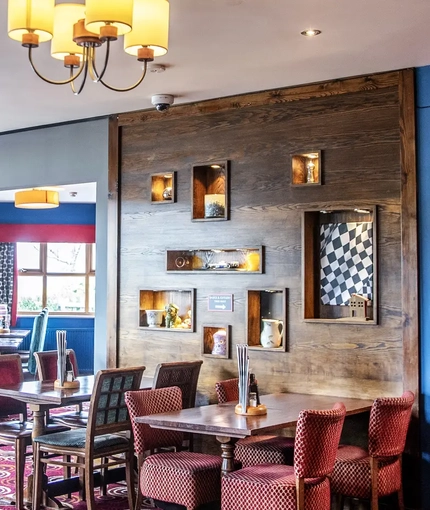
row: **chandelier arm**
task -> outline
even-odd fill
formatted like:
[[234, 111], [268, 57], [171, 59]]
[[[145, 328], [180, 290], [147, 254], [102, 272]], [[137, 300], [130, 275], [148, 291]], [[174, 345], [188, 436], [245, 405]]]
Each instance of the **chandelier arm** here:
[[44, 81], [50, 84], [58, 85], [62, 85], [74, 82], [75, 79], [79, 77], [83, 70], [85, 66], [81, 63], [79, 70], [76, 74], [73, 74], [73, 68], [71, 68], [71, 77], [68, 79], [60, 81], [57, 81], [51, 80], [43, 76], [36, 68], [33, 61], [32, 56], [32, 48], [30, 45], [29, 49], [28, 54], [29, 61], [32, 68], [36, 75]]
[[[107, 69], [109, 59], [110, 55], [110, 39], [107, 39], [106, 44], [106, 49], [104, 62], [102, 70], [100, 74], [97, 71], [95, 63], [95, 54], [96, 52], [94, 47], [93, 49], [92, 58], [90, 59], [91, 61], [91, 66], [94, 73], [95, 80], [93, 77], [93, 82], [101, 82], [102, 79]], [[91, 72], [91, 68], [90, 70], [90, 74]]]
[[82, 80], [78, 90], [75, 89], [75, 81], [71, 82], [71, 88], [74, 94], [75, 95], [79, 95], [82, 91], [85, 85], [88, 74], [88, 53], [89, 49], [85, 47], [83, 56], [84, 64], [82, 68], [83, 69], [85, 69], [84, 76]]
[[110, 85], [106, 83], [101, 79], [99, 79], [99, 82], [107, 88], [113, 91], [118, 92], [125, 92], [130, 91], [139, 86], [142, 82], [145, 77], [147, 70], [147, 60], [144, 60], [143, 68], [142, 71], [142, 75], [138, 81], [133, 85], [129, 87], [125, 88], [117, 88]]

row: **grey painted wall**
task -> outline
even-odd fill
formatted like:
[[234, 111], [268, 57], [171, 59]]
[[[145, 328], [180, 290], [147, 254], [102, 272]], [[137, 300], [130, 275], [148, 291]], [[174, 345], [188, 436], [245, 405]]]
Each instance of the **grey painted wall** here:
[[94, 366], [95, 371], [107, 366], [107, 348], [106, 344], [107, 332], [106, 324], [107, 310], [107, 265], [106, 261], [107, 245], [108, 162], [108, 118], [48, 127], [0, 135], [0, 190], [12, 189], [46, 185], [60, 185], [97, 182], [96, 217], [96, 284]]

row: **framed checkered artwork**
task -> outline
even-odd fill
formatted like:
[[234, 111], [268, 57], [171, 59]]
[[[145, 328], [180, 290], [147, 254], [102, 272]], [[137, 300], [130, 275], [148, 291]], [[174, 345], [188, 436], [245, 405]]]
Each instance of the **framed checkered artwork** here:
[[321, 303], [325, 305], [348, 305], [351, 295], [355, 293], [372, 300], [373, 278], [373, 222], [348, 222], [346, 223], [329, 223], [320, 225], [320, 281]]

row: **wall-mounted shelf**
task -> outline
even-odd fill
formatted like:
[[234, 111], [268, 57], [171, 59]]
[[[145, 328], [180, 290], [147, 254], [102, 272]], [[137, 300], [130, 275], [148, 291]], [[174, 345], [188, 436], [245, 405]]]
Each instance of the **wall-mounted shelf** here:
[[305, 186], [322, 185], [322, 169], [321, 150], [308, 151], [301, 151], [300, 153], [292, 154], [291, 159], [291, 182], [292, 186]]
[[201, 249], [179, 250], [167, 250], [166, 255], [166, 270], [169, 272], [181, 272], [190, 271], [210, 273], [263, 273], [263, 246], [258, 247], [236, 248], [215, 248]]
[[192, 180], [191, 184], [192, 194], [192, 221], [217, 221], [229, 219], [229, 172], [228, 161], [217, 161], [208, 163], [199, 164], [192, 166]]
[[[195, 289], [161, 289], [157, 290], [151, 289], [139, 290], [139, 327], [143, 329], [153, 330], [160, 330], [178, 332], [195, 332]], [[179, 319], [173, 325], [171, 317], [165, 307], [170, 304], [176, 305], [176, 314]], [[151, 321], [150, 315], [154, 315], [154, 311], [163, 311], [162, 316], [161, 323], [154, 325]]]
[[218, 326], [210, 325], [203, 325], [202, 338], [202, 355], [208, 357], [223, 358], [228, 359], [230, 356], [230, 334], [231, 326], [227, 325]]
[[304, 318], [306, 322], [315, 322], [376, 325], [377, 321], [377, 236], [376, 206], [357, 207], [339, 210], [322, 210], [304, 211], [303, 216], [303, 255], [302, 270]]
[[165, 204], [174, 203], [176, 200], [176, 193], [175, 172], [167, 172], [163, 173], [150, 174], [151, 202], [153, 204]]
[[[287, 341], [287, 289], [264, 289], [260, 290], [247, 290], [247, 342], [250, 350], [258, 350], [282, 352], [286, 351]], [[273, 338], [269, 338], [272, 333]]]

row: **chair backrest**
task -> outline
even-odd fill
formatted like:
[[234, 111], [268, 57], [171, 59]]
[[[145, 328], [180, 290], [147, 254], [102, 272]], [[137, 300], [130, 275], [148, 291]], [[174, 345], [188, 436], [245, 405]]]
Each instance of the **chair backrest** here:
[[90, 447], [94, 441], [94, 437], [98, 435], [113, 433], [121, 431], [131, 431], [131, 424], [129, 415], [125, 401], [125, 392], [139, 389], [145, 366], [121, 368], [101, 370], [96, 374], [92, 396], [90, 401], [86, 439], [86, 444]]
[[[35, 352], [34, 355], [36, 361], [37, 373], [39, 381], [56, 380], [58, 374], [57, 370], [58, 350], [53, 350], [51, 351], [45, 351]], [[73, 367], [75, 376], [79, 376], [78, 366], [76, 357], [75, 353], [73, 349], [67, 349], [67, 353], [69, 354], [70, 360]]]
[[125, 399], [129, 412], [132, 423], [135, 453], [142, 456], [146, 451], [152, 451], [162, 447], [169, 447], [173, 446], [179, 449], [182, 446], [183, 436], [182, 432], [173, 431], [169, 430], [155, 429], [146, 424], [140, 423], [136, 423], [134, 419], [137, 416], [144, 416], [164, 412], [177, 411], [182, 409], [182, 391], [177, 387], [172, 387], [157, 389], [132, 391], [126, 392]]
[[28, 367], [28, 371], [32, 374], [36, 374], [36, 361], [34, 357], [35, 352], [43, 351], [46, 334], [49, 313], [48, 308], [44, 308], [34, 319], [30, 343], [29, 350]]
[[182, 408], [187, 408], [194, 407], [195, 405], [197, 385], [201, 366], [203, 362], [201, 359], [197, 361], [191, 361], [162, 363], [158, 364], [155, 371], [154, 380], [152, 388], [156, 389], [176, 386], [180, 388], [182, 392]]
[[407, 433], [411, 416], [412, 408], [414, 401], [414, 394], [410, 391], [405, 391], [401, 397], [393, 397], [379, 398], [375, 399], [370, 413], [369, 428], [369, 454], [373, 457], [392, 457], [400, 454], [404, 451]]
[[[19, 354], [12, 354], [6, 355], [0, 355], [0, 386], [4, 386], [18, 384], [23, 381], [23, 375], [21, 359]], [[10, 397], [0, 397], [0, 417], [5, 417], [18, 414], [21, 415], [21, 419], [26, 422], [27, 418], [26, 404]]]
[[304, 410], [300, 412], [298, 417], [294, 449], [294, 470], [297, 478], [315, 478], [327, 476], [332, 472], [344, 421], [346, 413], [346, 409], [343, 403], [336, 403], [331, 410]]
[[239, 378], [226, 379], [228, 380], [219, 381], [215, 383], [215, 388], [218, 400], [218, 403], [223, 403], [231, 401], [239, 401], [239, 386], [238, 388]]

